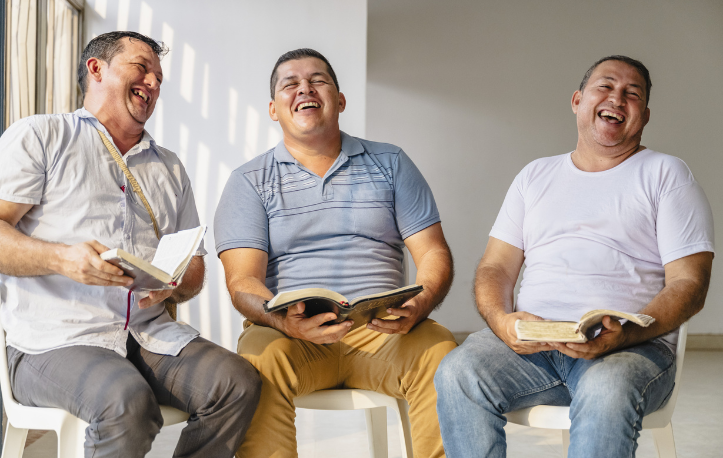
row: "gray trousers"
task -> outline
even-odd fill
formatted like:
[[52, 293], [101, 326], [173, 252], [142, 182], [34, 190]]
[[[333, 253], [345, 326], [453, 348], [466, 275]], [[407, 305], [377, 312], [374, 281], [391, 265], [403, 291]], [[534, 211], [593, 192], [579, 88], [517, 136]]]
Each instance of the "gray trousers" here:
[[192, 414], [183, 430], [173, 456], [207, 458], [233, 457], [249, 426], [260, 397], [261, 383], [256, 369], [243, 358], [200, 337], [192, 340], [177, 357], [155, 354], [143, 349], [130, 335], [127, 343], [128, 355], [125, 359], [111, 350], [96, 347], [76, 346], [49, 351], [38, 355], [27, 354], [8, 346], [10, 380], [15, 398], [23, 405], [61, 408], [89, 423], [86, 433], [85, 458], [133, 458], [146, 456], [163, 423], [159, 405], [167, 405]]

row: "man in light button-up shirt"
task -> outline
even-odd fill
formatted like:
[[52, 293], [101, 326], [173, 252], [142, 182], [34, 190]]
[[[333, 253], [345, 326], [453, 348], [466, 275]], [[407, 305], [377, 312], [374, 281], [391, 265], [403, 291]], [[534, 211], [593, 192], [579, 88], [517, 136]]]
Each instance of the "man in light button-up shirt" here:
[[196, 253], [180, 285], [174, 290], [152, 292], [133, 307], [126, 330], [127, 288], [133, 281], [114, 266], [101, 260], [99, 254], [115, 246], [150, 261], [158, 244], [149, 213], [100, 138], [99, 130], [112, 142], [143, 191], [155, 215], [161, 236], [200, 225], [189, 178], [176, 155], [157, 145], [144, 128], [160, 94], [162, 45], [136, 33], [116, 32], [99, 36], [90, 42], [81, 59], [79, 82], [85, 94], [84, 107], [71, 114], [35, 116], [19, 120], [0, 139], [0, 278], [0, 317], [7, 332], [9, 368], [14, 395], [21, 404], [63, 408], [87, 422], [86, 457], [143, 457], [163, 423], [158, 405], [170, 405], [192, 414], [174, 456], [231, 457], [243, 439], [259, 400], [260, 382], [257, 372], [245, 359], [199, 337], [197, 330], [171, 319], [163, 305], [164, 299], [185, 302], [200, 292], [204, 277], [203, 247]]

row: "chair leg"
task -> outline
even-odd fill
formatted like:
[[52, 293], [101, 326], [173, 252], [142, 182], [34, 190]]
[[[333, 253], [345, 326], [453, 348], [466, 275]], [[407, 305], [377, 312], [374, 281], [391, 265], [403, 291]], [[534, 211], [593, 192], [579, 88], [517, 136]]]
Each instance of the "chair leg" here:
[[6, 426], [6, 431], [3, 445], [2, 454], [2, 458], [21, 458], [23, 453], [28, 431], [27, 429], [16, 428], [8, 422]]
[[672, 426], [670, 422], [666, 427], [662, 428], [651, 429], [653, 436], [655, 445], [659, 458], [675, 458], [677, 457]]
[[84, 452], [85, 432], [88, 425], [80, 419], [68, 417], [63, 423], [59, 432], [57, 432], [58, 440], [58, 458], [84, 458]]
[[397, 413], [400, 420], [400, 433], [402, 445], [402, 458], [412, 458], [414, 457], [412, 444], [411, 425], [408, 414], [409, 406], [406, 400], [402, 399], [397, 399], [398, 410]]
[[388, 452], [386, 407], [377, 407], [373, 408], [365, 409], [366, 422], [368, 438], [369, 448], [371, 458], [388, 458]]
[[568, 451], [570, 443], [570, 431], [566, 429], [562, 431], [562, 456], [563, 458], [567, 458], [568, 454]]

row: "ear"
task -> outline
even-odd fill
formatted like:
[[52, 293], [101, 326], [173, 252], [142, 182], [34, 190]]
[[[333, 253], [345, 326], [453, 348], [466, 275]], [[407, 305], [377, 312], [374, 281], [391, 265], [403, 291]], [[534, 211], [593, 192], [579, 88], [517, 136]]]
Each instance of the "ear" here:
[[274, 121], [278, 121], [278, 117], [276, 113], [275, 106], [275, 101], [273, 100], [272, 99], [269, 103], [269, 114], [270, 118]]
[[93, 79], [94, 81], [98, 82], [102, 82], [102, 61], [95, 57], [91, 57], [86, 61], [86, 65], [89, 77]]
[[648, 108], [646, 108], [643, 117], [643, 126], [647, 125], [650, 119], [650, 109]]
[[339, 92], [339, 113], [340, 113], [344, 112], [346, 105], [346, 101], [345, 97], [343, 93]]
[[571, 104], [572, 110], [574, 114], [577, 114], [579, 106], [582, 96], [582, 92], [578, 90], [573, 93]]

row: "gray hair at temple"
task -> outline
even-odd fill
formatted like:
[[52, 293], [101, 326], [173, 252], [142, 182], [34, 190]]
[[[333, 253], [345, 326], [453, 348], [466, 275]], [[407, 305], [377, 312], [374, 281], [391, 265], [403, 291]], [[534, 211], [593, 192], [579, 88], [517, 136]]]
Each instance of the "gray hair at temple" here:
[[127, 37], [131, 40], [139, 40], [149, 45], [154, 53], [158, 55], [159, 59], [166, 55], [169, 51], [168, 47], [162, 42], [154, 40], [142, 34], [130, 31], [116, 31], [102, 34], [91, 40], [85, 48], [81, 56], [77, 74], [78, 82], [84, 98], [88, 87], [87, 80], [88, 71], [86, 65], [88, 59], [95, 57], [105, 62], [110, 63], [113, 58], [124, 50], [124, 45], [122, 39]]
[[594, 63], [586, 72], [579, 87], [580, 92], [583, 92], [591, 75], [597, 67], [604, 62], [612, 60], [623, 62], [635, 68], [644, 79], [646, 84], [645, 93], [646, 99], [646, 107], [648, 106], [650, 98], [650, 94], [652, 86], [650, 75], [648, 70], [642, 62], [623, 55], [612, 55], [603, 58]]

